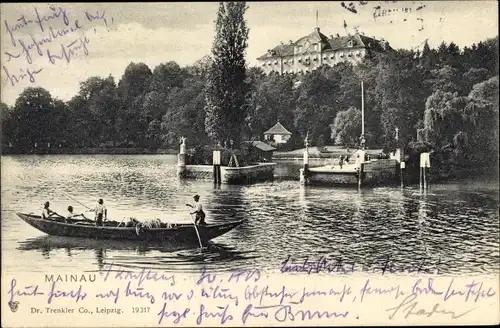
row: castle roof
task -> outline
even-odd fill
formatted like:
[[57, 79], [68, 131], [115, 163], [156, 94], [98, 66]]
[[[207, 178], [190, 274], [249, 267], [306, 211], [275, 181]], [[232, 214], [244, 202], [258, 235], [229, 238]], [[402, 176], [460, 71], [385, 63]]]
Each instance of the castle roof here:
[[293, 134], [291, 133], [282, 126], [280, 122], [277, 122], [275, 125], [265, 132], [264, 133], [264, 134], [285, 135], [289, 135]]
[[321, 51], [334, 51], [349, 48], [369, 48], [374, 51], [380, 51], [389, 50], [387, 44], [383, 45], [384, 41], [377, 40], [357, 33], [353, 35], [332, 37], [329, 38], [320, 32], [318, 27], [312, 33], [301, 38], [294, 42], [290, 42], [289, 44], [281, 44], [271, 49], [265, 54], [256, 59], [260, 60], [278, 57], [294, 56], [294, 47], [307, 41], [316, 42], [321, 44]]

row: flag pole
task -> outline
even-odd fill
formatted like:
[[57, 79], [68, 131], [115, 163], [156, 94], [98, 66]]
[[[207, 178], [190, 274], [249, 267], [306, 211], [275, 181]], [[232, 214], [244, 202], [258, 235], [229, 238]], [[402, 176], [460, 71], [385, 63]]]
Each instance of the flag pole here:
[[364, 129], [364, 92], [363, 81], [361, 81], [361, 109], [362, 127], [362, 134], [363, 136], [365, 132]]

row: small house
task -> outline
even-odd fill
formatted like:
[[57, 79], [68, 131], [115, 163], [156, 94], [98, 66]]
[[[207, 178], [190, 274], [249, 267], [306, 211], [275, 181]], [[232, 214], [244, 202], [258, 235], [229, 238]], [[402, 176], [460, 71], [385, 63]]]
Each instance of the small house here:
[[261, 141], [246, 141], [246, 143], [251, 144], [257, 150], [259, 157], [261, 161], [269, 161], [272, 159], [273, 151], [277, 149], [276, 148], [272, 146]]
[[268, 140], [273, 141], [277, 144], [283, 144], [287, 142], [290, 138], [292, 134], [282, 126], [280, 122], [277, 122], [275, 125], [265, 132], [264, 133], [264, 138], [267, 142]]

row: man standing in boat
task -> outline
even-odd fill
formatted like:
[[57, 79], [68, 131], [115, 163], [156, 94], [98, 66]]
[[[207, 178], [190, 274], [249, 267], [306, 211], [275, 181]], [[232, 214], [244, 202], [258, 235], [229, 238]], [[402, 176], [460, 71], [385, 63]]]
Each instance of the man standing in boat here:
[[107, 210], [103, 203], [103, 199], [99, 199], [98, 203], [95, 209], [95, 214], [96, 226], [103, 226], [103, 217], [104, 215], [104, 220], [107, 220]]
[[194, 212], [190, 213], [191, 215], [196, 214], [195, 220], [195, 224], [200, 225], [205, 225], [205, 214], [203, 210], [202, 204], [199, 202], [200, 196], [198, 195], [193, 196], [195, 202], [194, 206], [190, 204], [186, 204], [186, 206], [188, 206], [192, 208], [194, 208]]

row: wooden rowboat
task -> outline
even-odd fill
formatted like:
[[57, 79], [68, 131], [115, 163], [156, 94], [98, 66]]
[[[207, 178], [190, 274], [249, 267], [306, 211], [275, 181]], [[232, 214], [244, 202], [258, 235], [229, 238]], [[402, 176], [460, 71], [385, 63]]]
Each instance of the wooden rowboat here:
[[[43, 219], [38, 215], [20, 213], [16, 213], [20, 218], [35, 228], [49, 235], [63, 236], [68, 237], [80, 237], [98, 239], [140, 240], [168, 242], [191, 243], [198, 243], [198, 239], [195, 228], [193, 224], [169, 224], [167, 227], [164, 223], [161, 228], [154, 228], [118, 227], [119, 222], [115, 221], [105, 221], [105, 226], [96, 226], [91, 222], [84, 220], [72, 220], [68, 222], [63, 218]], [[242, 224], [246, 220], [237, 220], [218, 224], [197, 225], [202, 243], [205, 244], [210, 240], [222, 235]]]

